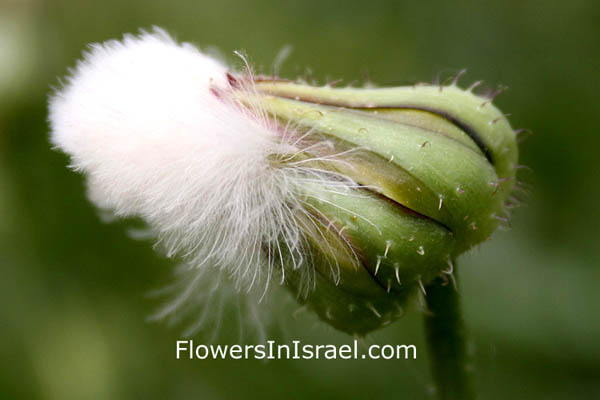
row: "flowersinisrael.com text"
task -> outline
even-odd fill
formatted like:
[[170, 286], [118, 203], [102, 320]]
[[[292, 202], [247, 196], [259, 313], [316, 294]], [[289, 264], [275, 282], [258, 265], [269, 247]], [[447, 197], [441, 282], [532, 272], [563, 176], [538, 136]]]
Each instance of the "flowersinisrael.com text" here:
[[387, 344], [383, 345], [375, 344], [363, 347], [359, 351], [359, 344], [356, 339], [350, 344], [339, 345], [327, 344], [304, 344], [297, 340], [293, 340], [290, 344], [278, 344], [272, 340], [267, 341], [266, 344], [228, 345], [208, 344], [195, 344], [193, 340], [177, 340], [176, 345], [176, 359], [195, 359], [199, 360], [210, 359], [342, 359], [406, 359], [416, 359], [417, 355], [416, 345], [408, 345], [404, 344], [394, 345]]

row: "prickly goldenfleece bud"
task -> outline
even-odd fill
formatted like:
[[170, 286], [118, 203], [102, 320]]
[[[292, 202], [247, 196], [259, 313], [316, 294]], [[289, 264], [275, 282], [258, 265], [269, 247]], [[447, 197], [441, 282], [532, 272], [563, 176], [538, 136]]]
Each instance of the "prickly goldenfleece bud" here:
[[[297, 132], [307, 132], [315, 145], [306, 149], [310, 156], [299, 162], [338, 173], [356, 184], [343, 190], [321, 185], [304, 188], [309, 209], [327, 225], [327, 239], [314, 244], [321, 257], [315, 265], [318, 272], [315, 292], [306, 299], [321, 316], [339, 329], [355, 333], [364, 333], [390, 322], [400, 314], [406, 298], [440, 274], [451, 272], [455, 257], [489, 237], [503, 217], [505, 204], [513, 185], [517, 155], [515, 134], [505, 118], [489, 101], [455, 86], [419, 86], [377, 89], [314, 87], [272, 80], [264, 80], [256, 84], [265, 108], [283, 123], [293, 123]], [[327, 247], [322, 244], [336, 242], [335, 246]]]
[[119, 216], [137, 216], [146, 220], [170, 255], [180, 255], [201, 277], [225, 274], [234, 287], [248, 291], [258, 287], [265, 294], [272, 280], [288, 287], [326, 322], [341, 330], [361, 336], [396, 319], [411, 296], [434, 278], [452, 271], [452, 259], [490, 236], [501, 219], [515, 173], [517, 157], [515, 135], [505, 118], [489, 101], [455, 86], [420, 86], [383, 89], [335, 89], [253, 77], [250, 68], [240, 74], [188, 44], [178, 44], [161, 30], [92, 46], [66, 83], [50, 100], [51, 141], [70, 156], [74, 168], [86, 174], [90, 199], [101, 208], [110, 210]]

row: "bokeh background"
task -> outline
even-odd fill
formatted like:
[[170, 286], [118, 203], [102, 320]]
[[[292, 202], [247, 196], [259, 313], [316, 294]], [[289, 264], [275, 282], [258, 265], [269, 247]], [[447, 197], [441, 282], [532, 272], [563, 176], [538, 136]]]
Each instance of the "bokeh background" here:
[[[294, 50], [280, 70], [283, 77], [309, 76], [320, 82], [340, 78], [361, 85], [367, 78], [381, 85], [443, 80], [468, 67], [463, 86], [483, 78], [490, 89], [503, 84], [510, 88], [495, 101], [515, 125], [534, 131], [521, 145], [521, 161], [533, 171], [523, 170], [520, 179], [532, 187], [526, 204], [514, 213], [511, 232], [498, 232], [493, 240], [460, 260], [465, 315], [473, 340], [480, 399], [600, 399], [600, 235], [599, 134], [600, 2], [589, 0], [552, 1], [371, 1], [366, 2], [307, 0], [297, 2], [170, 0], [0, 0], [0, 399], [109, 399], [370, 398], [431, 399], [420, 313], [414, 312], [369, 339], [378, 343], [414, 343], [420, 348], [417, 361], [175, 361], [174, 348], [183, 328], [149, 323], [145, 320], [158, 304], [145, 294], [171, 281], [173, 263], [153, 253], [150, 243], [131, 239], [126, 232], [127, 223], [103, 224], [85, 197], [82, 177], [66, 169], [67, 157], [49, 149], [46, 102], [50, 89], [75, 61], [87, 43], [110, 39], [154, 25], [162, 26], [182, 40], [217, 48], [234, 63], [233, 50], [243, 49], [257, 68], [270, 73], [279, 49], [291, 44]], [[322, 327], [308, 317], [292, 329], [294, 338], [314, 343], [346, 343], [350, 338]]]

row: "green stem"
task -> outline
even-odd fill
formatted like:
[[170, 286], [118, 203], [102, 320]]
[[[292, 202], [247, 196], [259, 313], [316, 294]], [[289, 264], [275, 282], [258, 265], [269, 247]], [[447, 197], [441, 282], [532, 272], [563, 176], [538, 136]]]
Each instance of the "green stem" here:
[[[457, 289], [448, 277], [439, 277], [426, 287], [426, 301], [428, 308], [425, 318], [425, 328], [433, 378], [438, 399], [443, 400], [472, 400], [476, 398], [466, 348], [466, 333], [460, 305], [460, 297]], [[456, 280], [456, 269], [454, 275]]]

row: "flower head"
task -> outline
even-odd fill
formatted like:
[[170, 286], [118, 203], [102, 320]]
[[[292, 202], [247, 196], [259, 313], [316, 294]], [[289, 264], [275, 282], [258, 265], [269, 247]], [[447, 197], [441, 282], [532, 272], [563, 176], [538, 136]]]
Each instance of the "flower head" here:
[[91, 46], [64, 86], [50, 98], [51, 140], [71, 157], [73, 168], [86, 174], [90, 199], [100, 208], [111, 210], [118, 216], [137, 216], [146, 220], [170, 255], [182, 256], [198, 277], [224, 273], [239, 291], [258, 287], [264, 294], [273, 280], [290, 288], [324, 320], [342, 331], [363, 334], [389, 323], [402, 314], [404, 304], [417, 290], [440, 274], [451, 273], [453, 258], [489, 237], [498, 224], [514, 177], [517, 152], [512, 129], [499, 111], [486, 100], [456, 87], [421, 86], [384, 89], [341, 89], [318, 87], [252, 76], [250, 68], [239, 74], [188, 44], [178, 44], [161, 30]]

